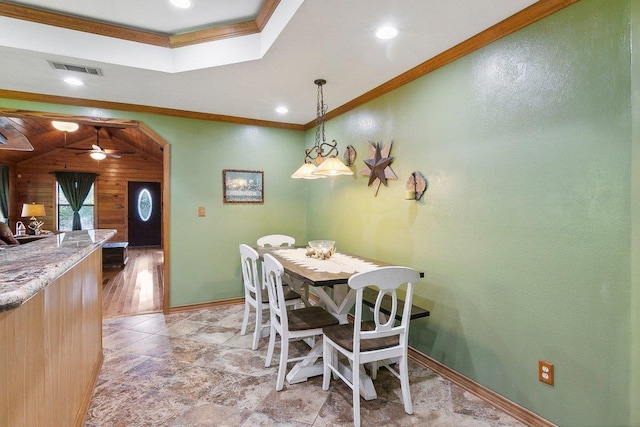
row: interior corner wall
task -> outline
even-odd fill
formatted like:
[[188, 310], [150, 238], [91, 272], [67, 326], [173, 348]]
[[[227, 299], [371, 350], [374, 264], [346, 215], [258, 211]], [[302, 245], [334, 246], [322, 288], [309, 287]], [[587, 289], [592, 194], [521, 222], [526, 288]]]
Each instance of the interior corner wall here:
[[[632, 166], [631, 193], [631, 223], [632, 227], [631, 282], [632, 287], [631, 298], [631, 346], [630, 353], [631, 369], [629, 377], [631, 378], [629, 401], [635, 403], [630, 405], [629, 425], [640, 426], [640, 374], [640, 52], [636, 49], [632, 49], [631, 63], [631, 92], [633, 132], [632, 137], [632, 153], [631, 160]], [[631, 46], [640, 46], [640, 0], [632, 0], [631, 37]]]
[[[432, 316], [411, 323], [411, 345], [466, 376], [551, 421], [564, 426], [630, 426], [630, 406], [637, 406], [637, 389], [631, 395], [630, 340], [638, 338], [638, 325], [631, 326], [631, 231], [630, 0], [583, 0], [461, 59], [326, 123], [326, 134], [344, 147], [349, 143], [357, 149], [357, 175], [307, 183], [312, 196], [307, 211], [308, 237], [334, 239], [339, 249], [424, 270], [425, 276], [416, 290], [416, 300], [429, 308]], [[393, 145], [391, 168], [399, 178], [380, 187], [377, 197], [362, 172], [370, 141]], [[424, 174], [429, 186], [421, 201], [404, 201], [405, 185], [412, 170]], [[555, 386], [538, 382], [538, 359], [555, 364]]]
[[[225, 299], [244, 296], [239, 258], [238, 246], [242, 243], [253, 245], [260, 236], [274, 233], [292, 235], [297, 241], [304, 242], [306, 238], [306, 187], [297, 180], [289, 179], [300, 161], [304, 146], [304, 132], [215, 122], [163, 118], [162, 122], [144, 120], [171, 143], [171, 262], [172, 306]], [[256, 170], [264, 172], [264, 204], [223, 204], [222, 173], [224, 169]], [[205, 207], [206, 217], [199, 218], [196, 211], [199, 206]]]

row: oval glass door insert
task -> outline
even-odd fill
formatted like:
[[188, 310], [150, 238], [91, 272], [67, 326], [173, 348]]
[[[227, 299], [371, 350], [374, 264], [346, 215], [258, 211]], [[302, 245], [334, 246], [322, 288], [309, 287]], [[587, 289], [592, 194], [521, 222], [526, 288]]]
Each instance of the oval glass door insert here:
[[145, 188], [139, 193], [137, 205], [138, 215], [141, 220], [145, 222], [148, 221], [151, 216], [152, 210], [152, 200], [151, 193]]

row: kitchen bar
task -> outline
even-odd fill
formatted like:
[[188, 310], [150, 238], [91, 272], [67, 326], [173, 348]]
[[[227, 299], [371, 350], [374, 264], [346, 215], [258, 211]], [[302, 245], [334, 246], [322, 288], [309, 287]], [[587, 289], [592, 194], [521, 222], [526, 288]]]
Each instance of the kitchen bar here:
[[101, 268], [101, 245], [115, 234], [115, 230], [88, 230], [64, 233], [20, 246], [4, 247], [0, 252], [0, 377], [0, 425], [21, 426], [44, 425], [77, 426], [82, 425], [102, 361]]

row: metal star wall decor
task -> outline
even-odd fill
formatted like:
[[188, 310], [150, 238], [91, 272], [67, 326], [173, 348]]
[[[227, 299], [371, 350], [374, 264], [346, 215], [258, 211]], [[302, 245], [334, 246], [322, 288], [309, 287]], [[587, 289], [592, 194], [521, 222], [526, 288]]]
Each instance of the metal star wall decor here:
[[363, 161], [368, 168], [361, 171], [362, 175], [369, 176], [368, 186], [373, 186], [375, 192], [374, 196], [376, 197], [381, 183], [387, 186], [387, 179], [397, 179], [396, 175], [390, 167], [393, 158], [389, 156], [393, 142], [390, 143], [382, 148], [380, 143], [373, 143], [369, 142], [369, 153], [371, 158]]

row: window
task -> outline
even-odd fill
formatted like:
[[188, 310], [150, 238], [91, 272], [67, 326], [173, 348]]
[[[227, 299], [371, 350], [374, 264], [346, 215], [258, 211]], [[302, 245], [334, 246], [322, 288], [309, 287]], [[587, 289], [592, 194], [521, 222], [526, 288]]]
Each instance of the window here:
[[[58, 182], [56, 183], [57, 189], [58, 231], [71, 231], [73, 223], [73, 211]], [[81, 221], [82, 229], [94, 229], [94, 186], [93, 184], [79, 212]]]
[[151, 194], [148, 189], [145, 188], [139, 193], [137, 207], [139, 217], [143, 222], [147, 222], [151, 216], [152, 210], [152, 201]]

